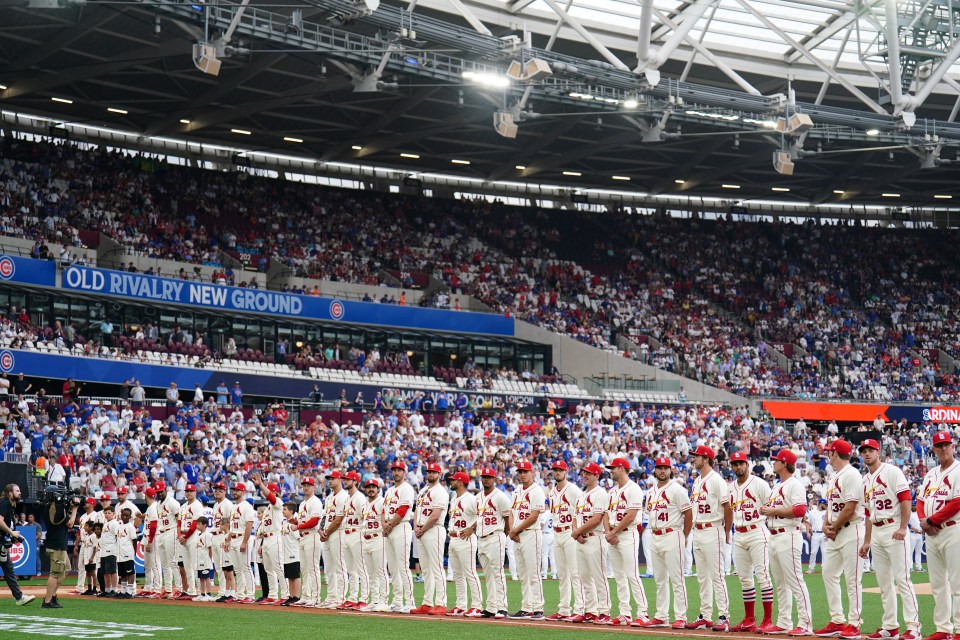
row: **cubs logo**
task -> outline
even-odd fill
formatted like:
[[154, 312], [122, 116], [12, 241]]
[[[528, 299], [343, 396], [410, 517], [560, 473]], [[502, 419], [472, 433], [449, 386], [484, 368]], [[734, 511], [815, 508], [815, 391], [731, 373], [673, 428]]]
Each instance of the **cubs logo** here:
[[331, 318], [335, 320], [341, 320], [345, 315], [345, 307], [343, 303], [339, 300], [335, 300], [331, 302], [329, 310]]
[[15, 273], [15, 265], [12, 259], [6, 256], [2, 256], [0, 259], [0, 279], [7, 280], [12, 279]]
[[135, 558], [141, 565], [144, 561], [144, 547], [142, 542], [138, 542], [136, 546], [135, 553]]
[[14, 368], [15, 364], [15, 359], [13, 353], [7, 350], [0, 351], [0, 371], [7, 373], [11, 372]]
[[10, 562], [11, 562], [15, 569], [19, 569], [24, 562], [28, 554], [24, 545], [23, 542], [15, 542], [10, 548], [8, 552]]

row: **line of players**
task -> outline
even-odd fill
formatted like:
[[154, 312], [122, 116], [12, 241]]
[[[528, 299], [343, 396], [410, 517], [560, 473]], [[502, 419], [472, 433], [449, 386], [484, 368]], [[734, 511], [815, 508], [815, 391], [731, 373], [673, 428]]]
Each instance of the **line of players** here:
[[[629, 476], [629, 461], [617, 457], [607, 467], [615, 484], [609, 492], [598, 484], [604, 468], [590, 462], [581, 468], [582, 489], [567, 480], [567, 465], [561, 460], [551, 465], [555, 485], [547, 497], [526, 460], [516, 464], [520, 484], [512, 499], [496, 488], [496, 471], [481, 470], [482, 491], [475, 495], [466, 490], [471, 478], [460, 471], [449, 478], [452, 493], [441, 484], [442, 469], [434, 463], [427, 465], [425, 486], [417, 493], [407, 481], [405, 464], [396, 461], [391, 467], [392, 483], [381, 496], [381, 482], [374, 477], [363, 484], [357, 472], [332, 472], [326, 505], [316, 494], [316, 480], [305, 478], [301, 504], [280, 502], [276, 485], [264, 485], [258, 474], [250, 476], [268, 502], [254, 533], [255, 510], [245, 499], [246, 485], [234, 485], [232, 503], [223, 484], [214, 485], [215, 501], [209, 521], [190, 484], [182, 507], [159, 482], [147, 494], [148, 509], [142, 516], [128, 500], [117, 507], [128, 538], [132, 520], [145, 522], [145, 596], [212, 601], [211, 568], [218, 570], [219, 602], [254, 603], [254, 583], [248, 551], [252, 544], [264, 571], [269, 595], [260, 604], [490, 618], [545, 619], [541, 573], [541, 514], [551, 505], [561, 604], [547, 619], [621, 626], [763, 633], [778, 635], [860, 638], [863, 560], [871, 552], [883, 603], [883, 621], [871, 640], [921, 639], [917, 600], [910, 578], [909, 520], [911, 513], [910, 487], [898, 467], [880, 461], [879, 443], [866, 439], [859, 448], [867, 474], [850, 465], [853, 445], [837, 439], [826, 448], [833, 471], [824, 524], [823, 576], [831, 622], [814, 632], [812, 607], [802, 573], [801, 532], [807, 509], [804, 485], [795, 475], [796, 454], [785, 448], [772, 457], [778, 481], [773, 487], [751, 473], [746, 454], [733, 453], [730, 460], [736, 479], [728, 484], [714, 469], [715, 452], [702, 445], [692, 453], [696, 474], [691, 495], [674, 477], [670, 458], [655, 459], [655, 484], [645, 502], [652, 539], [650, 559], [656, 583], [656, 610], [651, 618], [638, 569], [645, 493]], [[917, 493], [918, 514], [926, 536], [936, 631], [924, 640], [960, 640], [960, 583], [959, 527], [960, 469], [949, 433], [936, 433], [932, 442], [939, 465], [929, 471]], [[729, 599], [722, 569], [724, 552], [732, 534], [733, 551], [743, 594], [744, 618], [738, 625], [729, 622]], [[520, 611], [508, 615], [503, 565], [508, 537], [514, 544], [522, 597]], [[688, 621], [682, 557], [691, 535], [701, 603], [695, 619]], [[413, 537], [418, 538], [425, 591], [419, 607], [413, 600], [413, 581], [408, 561]], [[448, 556], [456, 591], [456, 606], [448, 611], [442, 555], [449, 536]], [[614, 616], [606, 570], [609, 555], [620, 604]], [[844, 615], [839, 577], [845, 577], [848, 607]], [[101, 566], [112, 567], [103, 555], [109, 533], [101, 536]], [[130, 582], [122, 569], [120, 593], [130, 594]], [[899, 631], [897, 594], [900, 598], [906, 631]], [[81, 525], [99, 516], [88, 503]], [[319, 567], [322, 556], [327, 582], [323, 598]], [[477, 560], [484, 572], [485, 595], [476, 570]], [[773, 596], [778, 600], [779, 617], [773, 621]], [[757, 586], [760, 591], [760, 623], [756, 616]], [[175, 595], [178, 572], [183, 592]], [[669, 621], [672, 594], [674, 621]]]

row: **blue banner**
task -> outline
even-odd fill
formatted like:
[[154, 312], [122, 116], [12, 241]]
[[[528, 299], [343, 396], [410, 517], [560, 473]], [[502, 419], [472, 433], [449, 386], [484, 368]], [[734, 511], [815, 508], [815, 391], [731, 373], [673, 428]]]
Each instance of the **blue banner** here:
[[0, 254], [0, 282], [12, 282], [52, 287], [56, 286], [56, 267], [54, 261], [10, 256]]
[[37, 532], [36, 525], [23, 525], [15, 528], [24, 538], [14, 543], [9, 552], [15, 575], [20, 576], [34, 576], [39, 574], [38, 552], [36, 540]]
[[500, 315], [349, 301], [264, 290], [225, 286], [132, 273], [79, 266], [71, 266], [63, 272], [62, 285], [64, 289], [95, 293], [145, 301], [168, 303], [223, 310], [251, 312], [338, 322], [450, 332], [512, 336], [514, 332], [513, 320]]

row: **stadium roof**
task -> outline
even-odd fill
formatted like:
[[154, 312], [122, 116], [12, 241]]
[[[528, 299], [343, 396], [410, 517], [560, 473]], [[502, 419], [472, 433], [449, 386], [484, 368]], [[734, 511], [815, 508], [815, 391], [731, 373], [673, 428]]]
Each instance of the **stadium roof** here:
[[[362, 0], [253, 0], [229, 43], [220, 40], [238, 6], [234, 3], [183, 5], [138, 0], [75, 4], [69, 0], [31, 0], [6, 4], [0, 32], [0, 88], [0, 108], [144, 133], [306, 155], [325, 161], [355, 162], [469, 176], [641, 190], [819, 202], [845, 201], [935, 206], [960, 193], [950, 163], [956, 158], [960, 127], [954, 123], [959, 88], [953, 63], [960, 50], [954, 40], [960, 3], [881, 0], [533, 0], [421, 0], [410, 15], [407, 3], [386, 2], [365, 14]], [[491, 89], [461, 76], [465, 69], [505, 71], [513, 58], [526, 62], [540, 56], [555, 70], [548, 80]], [[197, 42], [218, 45], [219, 76], [198, 71], [190, 52]], [[813, 130], [784, 137], [769, 127], [797, 112], [811, 115]], [[492, 115], [500, 111], [518, 125], [516, 139], [495, 133]], [[884, 33], [891, 2], [896, 9], [899, 54]], [[772, 163], [777, 150], [795, 164], [793, 176], [777, 173]], [[650, 41], [639, 37], [648, 11]]]

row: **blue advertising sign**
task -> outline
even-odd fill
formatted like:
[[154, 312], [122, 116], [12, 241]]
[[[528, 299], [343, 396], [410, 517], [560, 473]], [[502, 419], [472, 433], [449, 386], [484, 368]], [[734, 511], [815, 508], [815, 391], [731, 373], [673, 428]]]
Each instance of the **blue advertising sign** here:
[[177, 304], [222, 310], [252, 312], [291, 317], [449, 332], [512, 336], [514, 332], [513, 320], [500, 315], [349, 301], [279, 292], [211, 284], [81, 266], [71, 266], [62, 273], [62, 288], [71, 290], [96, 293], [138, 300]]
[[0, 282], [12, 282], [52, 287], [56, 286], [56, 267], [54, 261], [19, 257], [0, 254]]
[[9, 550], [10, 559], [16, 576], [33, 576], [38, 574], [38, 551], [36, 542], [37, 530], [36, 525], [24, 525], [16, 527], [17, 531], [21, 533], [23, 539], [15, 542]]

